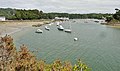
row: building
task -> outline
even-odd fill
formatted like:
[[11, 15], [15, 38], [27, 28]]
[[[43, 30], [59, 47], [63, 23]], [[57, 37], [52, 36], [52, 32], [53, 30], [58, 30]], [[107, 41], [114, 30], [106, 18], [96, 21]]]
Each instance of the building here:
[[69, 18], [63, 17], [55, 17], [55, 20], [69, 20]]
[[0, 16], [0, 21], [5, 21], [5, 17], [4, 16]]

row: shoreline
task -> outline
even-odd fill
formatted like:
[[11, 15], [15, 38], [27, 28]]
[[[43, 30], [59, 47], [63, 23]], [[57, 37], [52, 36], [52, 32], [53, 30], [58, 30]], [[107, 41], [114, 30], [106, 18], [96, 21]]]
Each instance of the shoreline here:
[[112, 28], [116, 28], [120, 29], [120, 24], [115, 24], [113, 25], [105, 25], [108, 27]]
[[0, 37], [2, 37], [6, 35], [6, 34], [9, 35], [10, 35], [23, 30], [24, 28], [28, 27], [32, 27], [32, 25], [37, 25], [38, 24], [45, 25], [47, 21], [47, 23], [51, 22], [51, 20], [46, 20], [48, 19], [44, 20], [28, 20], [20, 21], [22, 20], [17, 20], [13, 21], [15, 20], [4, 21], [0, 21]]
[[120, 21], [114, 19], [109, 22], [103, 23], [100, 24], [105, 25], [112, 28], [119, 28], [120, 30]]
[[22, 30], [23, 29], [17, 29], [17, 30], [10, 32], [4, 33], [1, 35], [0, 36], [0, 37], [4, 37], [5, 35], [9, 35], [13, 34]]

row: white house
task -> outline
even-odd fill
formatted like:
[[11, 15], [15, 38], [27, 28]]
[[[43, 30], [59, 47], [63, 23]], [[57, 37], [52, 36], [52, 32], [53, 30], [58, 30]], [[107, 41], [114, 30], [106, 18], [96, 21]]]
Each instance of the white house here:
[[5, 21], [5, 17], [4, 16], [0, 16], [0, 21]]
[[55, 20], [69, 20], [69, 18], [63, 17], [55, 17]]

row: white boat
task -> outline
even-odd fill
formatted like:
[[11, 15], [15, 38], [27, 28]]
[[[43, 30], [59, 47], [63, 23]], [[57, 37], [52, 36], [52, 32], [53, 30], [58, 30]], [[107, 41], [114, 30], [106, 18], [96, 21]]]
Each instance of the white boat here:
[[65, 29], [64, 31], [68, 33], [71, 33], [73, 31], [69, 29]]
[[36, 33], [42, 33], [44, 32], [40, 29], [38, 29], [37, 28]]
[[74, 41], [77, 41], [78, 39], [79, 38], [74, 38]]
[[72, 32], [70, 23], [69, 25], [70, 25], [69, 29], [65, 29], [64, 31], [68, 33], [71, 33]]
[[63, 31], [64, 29], [62, 25], [60, 25], [58, 26], [58, 30], [59, 30]]
[[50, 29], [50, 27], [49, 29], [46, 25], [45, 28], [45, 29], [49, 31]]

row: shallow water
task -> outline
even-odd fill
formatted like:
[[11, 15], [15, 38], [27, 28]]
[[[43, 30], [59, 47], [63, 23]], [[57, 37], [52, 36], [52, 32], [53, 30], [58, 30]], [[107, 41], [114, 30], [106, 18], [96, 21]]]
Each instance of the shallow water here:
[[[60, 31], [58, 31], [56, 25], [54, 24], [50, 26], [50, 31], [44, 30], [44, 26], [41, 27], [42, 30], [43, 28], [43, 32], [44, 33], [40, 34], [35, 33], [35, 32], [37, 28], [31, 28], [33, 27], [27, 28], [26, 28], [23, 30], [14, 34], [13, 36], [16, 46], [19, 46], [24, 43], [25, 44], [28, 46], [31, 51], [35, 51], [37, 50], [39, 52], [34, 53], [37, 57], [38, 58], [43, 59], [47, 61], [47, 63], [51, 63], [52, 62], [56, 59], [60, 59], [64, 61], [68, 60], [72, 62], [73, 64], [77, 61], [76, 60], [80, 58], [83, 62], [85, 62], [88, 66], [92, 68], [92, 71], [120, 71], [120, 33], [120, 29], [111, 28], [104, 26], [101, 25], [89, 20], [88, 23], [84, 23], [85, 20], [76, 20], [76, 22], [71, 21], [67, 22], [64, 22], [63, 26], [66, 28], [70, 25], [67, 23], [70, 23], [73, 32], [71, 34]], [[74, 42], [74, 37], [76, 37], [80, 40]]]

